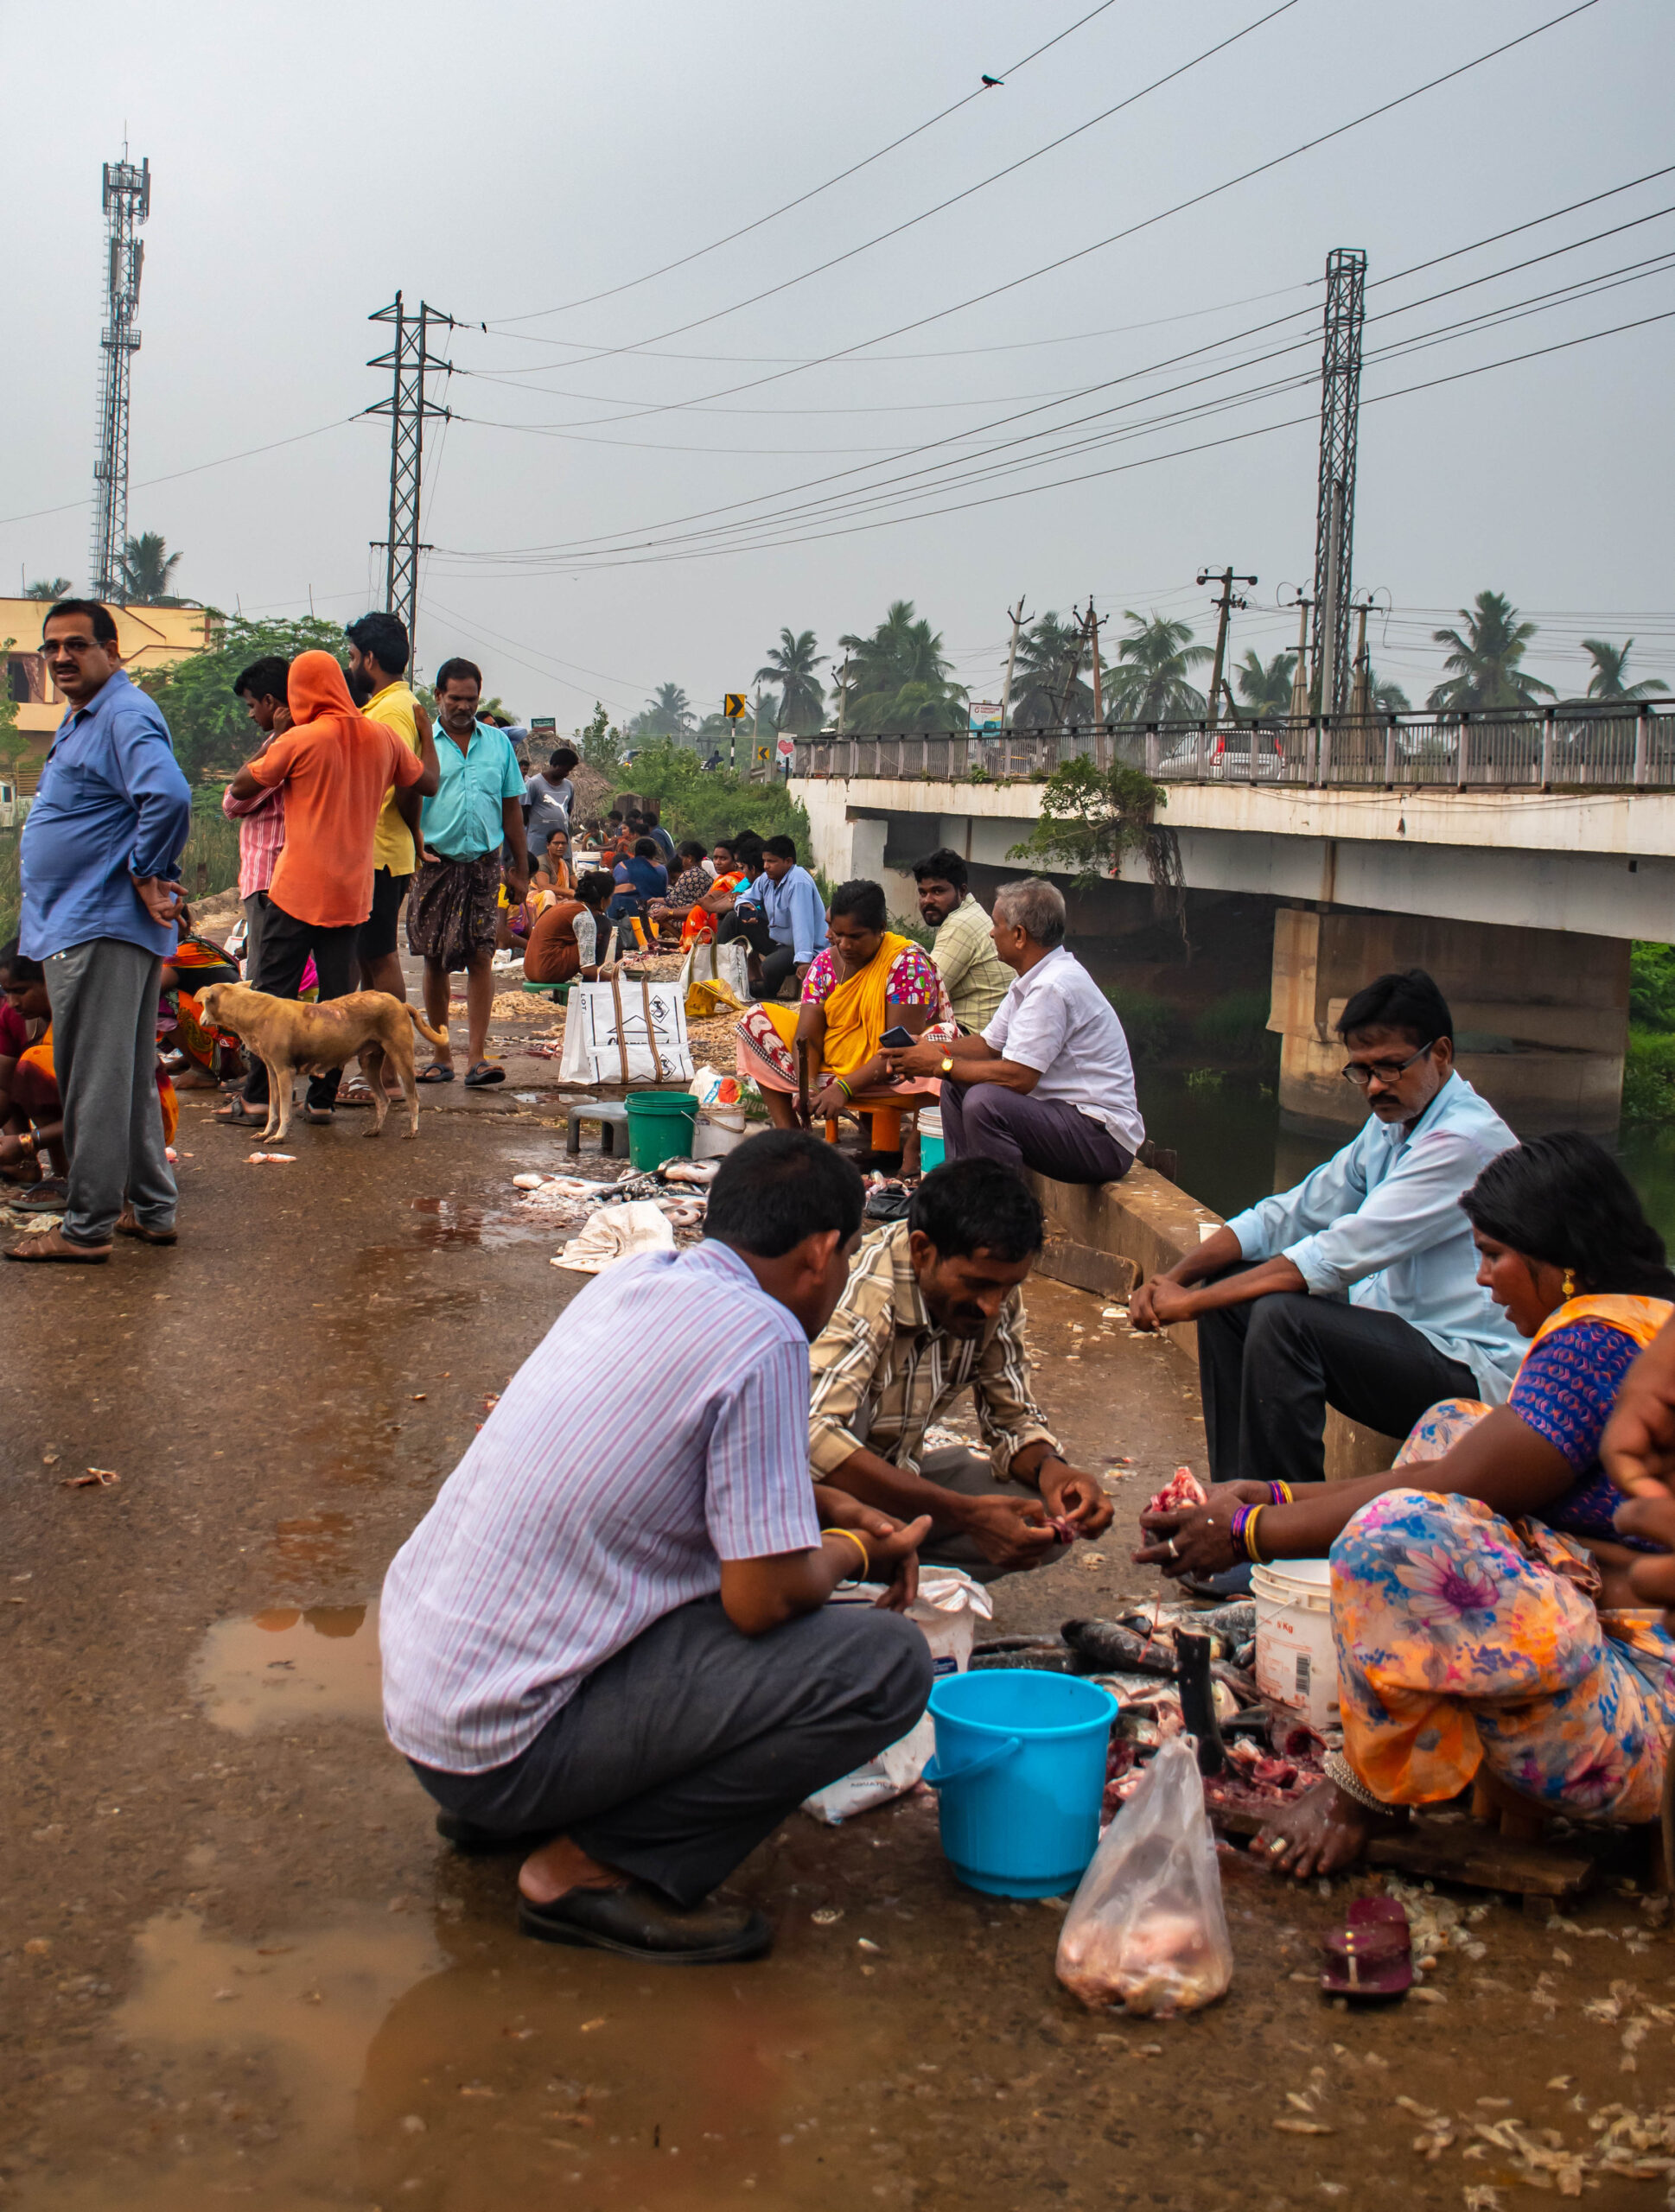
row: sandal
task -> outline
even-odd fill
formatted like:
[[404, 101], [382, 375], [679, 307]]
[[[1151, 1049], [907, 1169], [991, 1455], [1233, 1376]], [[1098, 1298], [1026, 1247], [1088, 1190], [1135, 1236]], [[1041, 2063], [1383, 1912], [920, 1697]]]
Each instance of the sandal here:
[[100, 1265], [110, 1261], [111, 1244], [80, 1245], [65, 1237], [61, 1226], [55, 1226], [45, 1233], [27, 1236], [22, 1243], [6, 1249], [5, 1260], [29, 1262], [56, 1262]]
[[481, 1059], [468, 1071], [464, 1078], [465, 1087], [473, 1088], [485, 1087], [502, 1083], [505, 1079], [505, 1069]]
[[61, 1213], [68, 1204], [68, 1185], [67, 1178], [54, 1176], [34, 1182], [22, 1195], [8, 1202], [14, 1211], [23, 1213]]
[[433, 1063], [417, 1076], [416, 1080], [418, 1084], [451, 1084], [455, 1079], [455, 1071], [451, 1065]]
[[232, 1099], [227, 1106], [208, 1117], [214, 1123], [238, 1128], [252, 1128], [265, 1129], [270, 1117], [265, 1109], [258, 1112], [252, 1109], [240, 1096]]
[[1388, 2002], [1404, 1995], [1413, 1984], [1411, 1933], [1405, 1909], [1395, 1897], [1372, 1897], [1354, 1900], [1349, 1906], [1345, 1927], [1328, 1935], [1322, 1946], [1322, 1991], [1328, 1997], [1341, 1997], [1354, 2002]]

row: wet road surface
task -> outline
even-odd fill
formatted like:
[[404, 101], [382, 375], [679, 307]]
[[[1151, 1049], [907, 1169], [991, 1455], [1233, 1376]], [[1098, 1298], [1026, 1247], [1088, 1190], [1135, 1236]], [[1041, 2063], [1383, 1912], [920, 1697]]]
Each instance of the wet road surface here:
[[[293, 1133], [294, 1166], [248, 1167], [251, 1139], [206, 1126], [208, 1103], [188, 1103], [182, 1128], [182, 1242], [172, 1252], [124, 1244], [104, 1270], [0, 1270], [4, 1358], [1, 1500], [0, 2203], [54, 2212], [341, 2206], [434, 2212], [880, 2204], [993, 2212], [1058, 2204], [1222, 2207], [1515, 2204], [1517, 2156], [1474, 2129], [1545, 2128], [1568, 2150], [1596, 2145], [1614, 2107], [1646, 2112], [1670, 2098], [1675, 1954], [1657, 1908], [1608, 1890], [1559, 1930], [1487, 1903], [1430, 1980], [1436, 2001], [1352, 2015], [1318, 1997], [1315, 1948], [1351, 1891], [1296, 1893], [1224, 1860], [1237, 1970], [1229, 1999], [1207, 2015], [1169, 2024], [1087, 2015], [1053, 1979], [1059, 1909], [975, 1897], [946, 1872], [931, 1802], [917, 1797], [831, 1831], [796, 1815], [735, 1881], [776, 1923], [774, 1955], [748, 1967], [661, 1972], [521, 1941], [511, 1925], [513, 1859], [461, 1860], [436, 1839], [429, 1802], [377, 1727], [376, 1599], [383, 1571], [513, 1370], [584, 1281], [548, 1265], [561, 1236], [519, 1210], [511, 1175], [561, 1160], [551, 1072], [530, 1063], [498, 1094], [427, 1093], [420, 1139], [362, 1142], [363, 1115]], [[1168, 1356], [1078, 1293], [1041, 1283], [1029, 1293], [1041, 1392], [1073, 1459], [1111, 1472], [1119, 1506], [1111, 1535], [997, 1592], [997, 1629], [1046, 1626], [1149, 1586], [1124, 1563], [1137, 1506], [1181, 1459], [1204, 1465], [1194, 1398]], [[1591, 2202], [1656, 2205], [1667, 2178], [1589, 2177]], [[87, 1467], [116, 1471], [114, 1485], [67, 1487]]]

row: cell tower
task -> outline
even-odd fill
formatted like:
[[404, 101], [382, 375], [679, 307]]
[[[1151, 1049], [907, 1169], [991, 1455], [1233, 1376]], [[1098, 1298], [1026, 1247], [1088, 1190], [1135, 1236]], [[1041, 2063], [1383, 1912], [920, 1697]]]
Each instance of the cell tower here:
[[141, 284], [143, 245], [135, 233], [149, 217], [150, 191], [149, 160], [131, 163], [125, 143], [121, 160], [103, 165], [103, 205], [107, 227], [107, 300], [101, 340], [99, 415], [90, 572], [92, 593], [100, 599], [121, 598], [122, 560], [128, 537], [129, 428], [131, 358], [141, 346], [141, 333], [133, 327]]
[[405, 311], [399, 289], [391, 304], [367, 319], [394, 325], [392, 348], [368, 363], [368, 366], [392, 368], [392, 397], [367, 409], [369, 414], [387, 413], [392, 420], [388, 537], [382, 542], [386, 554], [386, 609], [403, 619], [417, 665], [416, 616], [419, 555], [428, 549], [419, 538], [424, 427], [427, 419], [451, 419], [451, 410], [428, 399], [424, 384], [429, 371], [451, 373], [451, 364], [428, 353], [430, 329], [455, 327], [455, 319], [422, 303], [417, 317]]
[[1315, 567], [1315, 669], [1321, 713], [1336, 715], [1345, 712], [1350, 681], [1348, 646], [1355, 485], [1366, 258], [1362, 250], [1334, 249], [1327, 261], [1316, 549]]

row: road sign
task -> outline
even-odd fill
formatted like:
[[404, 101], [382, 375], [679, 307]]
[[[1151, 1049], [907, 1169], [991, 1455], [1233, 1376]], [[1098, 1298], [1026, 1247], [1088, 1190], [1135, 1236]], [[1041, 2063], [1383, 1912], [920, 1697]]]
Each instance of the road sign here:
[[747, 702], [743, 695], [729, 693], [724, 695], [723, 713], [727, 719], [736, 721], [744, 715], [747, 711]]
[[789, 760], [794, 757], [795, 741], [793, 738], [787, 735], [780, 735], [777, 741], [777, 748], [779, 755], [782, 760]]
[[772, 759], [772, 747], [766, 744], [762, 744], [756, 747], [755, 756], [758, 765], [766, 765]]

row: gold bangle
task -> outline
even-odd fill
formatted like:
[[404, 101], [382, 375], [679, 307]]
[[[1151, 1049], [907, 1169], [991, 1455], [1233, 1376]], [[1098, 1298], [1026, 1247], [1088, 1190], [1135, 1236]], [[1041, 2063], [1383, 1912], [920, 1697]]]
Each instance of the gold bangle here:
[[[838, 1536], [855, 1544], [862, 1557], [863, 1579], [870, 1579], [870, 1557], [864, 1542], [854, 1531], [838, 1528], [826, 1528], [820, 1530], [821, 1536]], [[846, 1576], [843, 1580], [851, 1579]]]
[[1255, 1538], [1257, 1526], [1261, 1512], [1267, 1509], [1260, 1504], [1251, 1509], [1243, 1530], [1244, 1542], [1248, 1559], [1254, 1564], [1264, 1563], [1257, 1549]]

